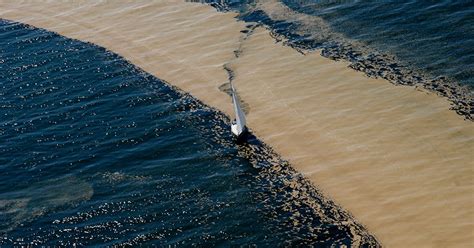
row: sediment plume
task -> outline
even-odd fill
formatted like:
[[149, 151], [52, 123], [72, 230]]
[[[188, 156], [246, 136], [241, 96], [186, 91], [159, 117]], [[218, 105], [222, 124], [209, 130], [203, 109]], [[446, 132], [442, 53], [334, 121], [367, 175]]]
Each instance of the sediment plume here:
[[[451, 102], [424, 87], [417, 88], [395, 85], [382, 77], [368, 77], [366, 73], [352, 69], [357, 63], [335, 58], [329, 59], [334, 53], [328, 48], [328, 54], [286, 45], [291, 39], [279, 35], [268, 25], [259, 26], [250, 31], [247, 25], [259, 25], [232, 12], [223, 13], [208, 5], [175, 1], [151, 2], [84, 1], [69, 2], [0, 2], [0, 17], [47, 29], [69, 37], [95, 43], [119, 54], [146, 71], [193, 95], [205, 103], [231, 115], [232, 107], [230, 99], [219, 87], [229, 81], [228, 67], [232, 72], [232, 78], [241, 98], [248, 106], [247, 124], [255, 135], [269, 145], [327, 196], [347, 210], [385, 245], [390, 247], [457, 246], [472, 245], [474, 224], [473, 196], [474, 126], [450, 108]], [[241, 36], [247, 32], [253, 32], [244, 41]], [[374, 67], [375, 74], [381, 68]]]

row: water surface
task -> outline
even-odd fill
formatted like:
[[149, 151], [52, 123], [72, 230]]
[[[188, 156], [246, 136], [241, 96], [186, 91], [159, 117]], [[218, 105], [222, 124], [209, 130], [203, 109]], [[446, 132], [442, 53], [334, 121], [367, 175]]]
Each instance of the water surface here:
[[124, 245], [236, 246], [253, 244], [263, 246], [313, 245], [329, 246], [352, 245], [377, 246], [377, 241], [347, 213], [322, 196], [309, 182], [293, 170], [270, 149], [252, 136], [247, 144], [236, 145], [229, 131], [229, 119], [224, 115], [131, 64], [119, 56], [95, 45], [66, 38], [48, 31], [0, 19], [0, 136], [0, 245]]
[[382, 1], [321, 1], [317, 0], [299, 1], [286, 0], [236, 1], [211, 1], [210, 3], [219, 10], [228, 10], [237, 11], [241, 20], [263, 24], [271, 29], [277, 40], [286, 39], [285, 43], [305, 53], [319, 48], [323, 56], [336, 60], [347, 60], [352, 68], [365, 73], [370, 77], [383, 78], [394, 84], [418, 86], [448, 98], [452, 103], [452, 109], [465, 118], [474, 121], [474, 4], [470, 1], [409, 1], [403, 2], [386, 0]]

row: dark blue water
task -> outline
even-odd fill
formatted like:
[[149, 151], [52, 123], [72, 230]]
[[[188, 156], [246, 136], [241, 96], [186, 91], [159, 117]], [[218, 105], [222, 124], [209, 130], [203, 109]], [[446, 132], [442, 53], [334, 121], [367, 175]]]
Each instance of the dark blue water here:
[[21, 245], [93, 245], [226, 246], [255, 245], [272, 247], [307, 245], [330, 246], [351, 245], [357, 239], [364, 246], [378, 246], [375, 238], [345, 212], [324, 197], [306, 180], [296, 173], [264, 144], [251, 136], [248, 143], [237, 145], [229, 131], [229, 121], [226, 116], [136, 67], [119, 56], [92, 44], [69, 39], [47, 31], [0, 19], [0, 246]]
[[298, 12], [321, 17], [328, 22], [335, 31], [340, 32], [349, 38], [364, 42], [364, 44], [395, 55], [402, 60], [413, 66], [429, 72], [437, 76], [449, 76], [462, 84], [467, 85], [474, 89], [474, 1], [421, 1], [417, 0], [403, 1], [301, 1], [282, 0], [286, 5]]
[[297, 49], [310, 50], [321, 49], [322, 55], [335, 60], [348, 60], [352, 68], [363, 72], [370, 77], [380, 77], [399, 85], [414, 85], [423, 87], [449, 99], [452, 103], [452, 109], [467, 119], [474, 120], [474, 1], [421, 1], [417, 0], [405, 1], [364, 1], [278, 0], [276, 5], [267, 0], [241, 1], [210, 1], [219, 10], [231, 10], [240, 12], [239, 18], [245, 21], [259, 23], [268, 27], [278, 36], [283, 36], [288, 39], [285, 43]]

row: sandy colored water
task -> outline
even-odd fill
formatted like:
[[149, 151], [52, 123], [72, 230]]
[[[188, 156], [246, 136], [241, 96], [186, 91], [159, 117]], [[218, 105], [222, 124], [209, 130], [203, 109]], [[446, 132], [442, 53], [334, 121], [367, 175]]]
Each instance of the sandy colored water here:
[[[13, 1], [0, 1], [0, 17], [25, 23], [57, 32], [68, 37], [89, 41], [114, 51], [145, 70], [192, 94], [206, 103], [232, 115], [231, 99], [217, 88], [228, 81], [225, 64], [235, 72], [235, 85], [242, 99], [249, 106], [248, 124], [255, 134], [271, 146], [332, 199], [349, 211], [373, 233], [387, 247], [472, 247], [474, 240], [474, 188], [473, 184], [474, 152], [474, 125], [449, 110], [449, 102], [437, 96], [411, 87], [394, 86], [383, 80], [368, 78], [361, 73], [347, 68], [347, 64], [326, 59], [315, 53], [303, 55], [274, 41], [266, 29], [258, 28], [246, 38], [240, 30], [245, 29], [246, 23], [236, 21], [234, 13], [218, 13], [212, 7], [200, 4], [169, 1], [35, 1], [21, 2]], [[236, 59], [233, 52], [240, 49], [240, 56]]]

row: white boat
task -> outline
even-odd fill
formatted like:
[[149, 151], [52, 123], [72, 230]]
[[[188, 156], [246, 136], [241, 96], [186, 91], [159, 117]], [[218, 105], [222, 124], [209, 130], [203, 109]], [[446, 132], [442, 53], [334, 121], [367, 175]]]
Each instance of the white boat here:
[[245, 115], [240, 105], [240, 102], [236, 94], [236, 92], [232, 82], [230, 82], [231, 88], [232, 101], [233, 103], [235, 115], [235, 119], [232, 123], [231, 126], [231, 130], [234, 135], [238, 138], [242, 136], [247, 132]]

